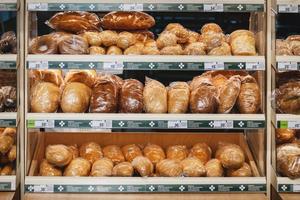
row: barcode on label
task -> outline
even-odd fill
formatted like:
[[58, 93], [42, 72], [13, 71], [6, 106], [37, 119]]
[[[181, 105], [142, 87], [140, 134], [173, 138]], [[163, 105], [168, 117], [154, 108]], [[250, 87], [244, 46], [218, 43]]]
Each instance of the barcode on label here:
[[29, 3], [28, 6], [28, 10], [31, 11], [47, 11], [48, 9], [48, 3]]
[[48, 63], [47, 61], [30, 61], [29, 64], [28, 68], [31, 69], [48, 69], [49, 64]]
[[50, 184], [46, 185], [35, 185], [34, 188], [34, 192], [54, 192], [54, 185], [48, 185]]
[[95, 120], [90, 122], [90, 126], [93, 128], [98, 128], [102, 129], [101, 128], [103, 129], [112, 128], [112, 121], [110, 120]]
[[205, 70], [224, 70], [224, 62], [205, 62], [204, 65]]
[[55, 126], [54, 120], [36, 120], [35, 123], [35, 128], [54, 128]]
[[264, 69], [263, 64], [264, 63], [256, 62], [247, 62], [246, 65], [246, 70], [263, 70]]
[[139, 4], [137, 3], [135, 4], [122, 4], [122, 10], [125, 11], [143, 11], [143, 4]]
[[214, 128], [233, 128], [233, 121], [227, 120], [216, 120], [218, 121], [214, 121]]
[[296, 129], [300, 129], [300, 121], [289, 121], [288, 124], [288, 128]]
[[172, 120], [168, 121], [168, 128], [176, 129], [179, 128], [177, 129], [183, 128], [187, 128], [188, 125], [187, 120]]
[[300, 185], [299, 184], [295, 184], [294, 186], [293, 184], [293, 192], [300, 192]]
[[297, 62], [278, 62], [277, 65], [277, 67], [279, 71], [292, 70], [297, 70]]
[[280, 12], [285, 13], [298, 13], [299, 11], [298, 5], [294, 4], [296, 5], [292, 4], [287, 4], [289, 5], [279, 5], [278, 10], [280, 14]]
[[222, 12], [224, 11], [224, 7], [223, 4], [204, 4], [204, 11], [211, 12]]

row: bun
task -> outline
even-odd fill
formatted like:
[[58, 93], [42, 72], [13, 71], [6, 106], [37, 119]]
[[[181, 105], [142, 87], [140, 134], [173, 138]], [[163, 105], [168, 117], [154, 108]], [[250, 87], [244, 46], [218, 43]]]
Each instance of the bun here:
[[58, 46], [56, 42], [51, 35], [42, 35], [44, 36], [39, 36], [35, 38], [30, 42], [29, 49], [29, 53], [32, 54], [57, 54], [58, 52]]
[[198, 42], [200, 38], [200, 34], [196, 32], [188, 30], [190, 31], [188, 31], [189, 33], [188, 44], [195, 43], [197, 43]]
[[208, 55], [221, 56], [229, 56], [233, 55], [231, 53], [231, 48], [229, 44], [225, 42], [222, 42], [220, 46], [216, 47], [209, 51]]
[[160, 54], [163, 55], [183, 55], [183, 53], [184, 53], [182, 48], [181, 45], [174, 45], [176, 46], [172, 46], [164, 47], [164, 48], [160, 50]]
[[95, 70], [69, 70], [65, 76], [65, 83], [77, 82], [82, 83], [91, 88], [93, 88], [97, 74]]
[[82, 83], [76, 82], [72, 82], [68, 84], [67, 84], [63, 92], [61, 102], [61, 107], [63, 112], [66, 113], [82, 113], [86, 112], [89, 106], [90, 99], [91, 95], [91, 90], [89, 87]]
[[141, 42], [145, 42], [149, 40], [153, 40], [155, 38], [154, 33], [148, 30], [134, 30], [136, 31], [131, 31], [132, 35], [133, 33], [137, 41]]
[[157, 45], [157, 46], [159, 49], [163, 49], [164, 47], [168, 47], [177, 45], [177, 40], [178, 40], [177, 36], [173, 33], [169, 32], [164, 32], [160, 34], [156, 41]]
[[88, 142], [80, 146], [79, 153], [80, 151], [80, 157], [81, 157], [87, 160], [92, 164], [96, 161], [103, 157], [102, 151], [100, 145], [96, 143], [92, 142]]
[[222, 164], [224, 168], [231, 169], [240, 169], [245, 161], [245, 156], [243, 151], [240, 146], [236, 145], [237, 144], [224, 143], [220, 143], [218, 146], [218, 148], [215, 154], [215, 158], [221, 161]]
[[101, 41], [104, 46], [109, 47], [117, 44], [118, 37], [118, 33], [114, 31], [109, 30], [105, 30], [100, 33], [100, 37]]
[[89, 46], [101, 46], [102, 42], [100, 35], [100, 33], [99, 32], [95, 32], [87, 31], [88, 32], [84, 32], [81, 36], [88, 42]]
[[165, 155], [164, 151], [160, 146], [153, 144], [149, 144], [144, 148], [143, 152], [145, 157], [147, 157], [154, 165], [161, 161], [161, 160], [165, 159]]
[[47, 162], [47, 160], [43, 159], [40, 165], [39, 174], [39, 176], [62, 176], [62, 170], [60, 168], [56, 167], [53, 165]]
[[237, 55], [252, 56], [256, 55], [256, 50], [255, 45], [256, 43], [254, 33], [250, 32], [252, 31], [244, 30], [237, 30], [230, 34], [230, 43], [232, 50], [233, 55]]
[[143, 90], [144, 88], [142, 83], [137, 80], [133, 79], [128, 79], [126, 80], [125, 80], [122, 86], [120, 94], [120, 112], [127, 113], [142, 113], [143, 109]]
[[113, 167], [113, 163], [110, 159], [106, 158], [101, 158], [93, 163], [90, 176], [96, 177], [111, 176], [112, 174]]
[[133, 45], [128, 48], [124, 51], [124, 55], [142, 55], [143, 50], [144, 46], [144, 44], [142, 43], [137, 43]]
[[87, 41], [82, 37], [78, 35], [70, 35], [63, 37], [63, 38], [58, 44], [60, 54], [69, 54], [73, 55], [82, 54], [88, 54], [88, 50], [89, 46]]
[[62, 72], [61, 70], [53, 69], [49, 69], [45, 70], [30, 70], [29, 77], [30, 77], [31, 87], [33, 87], [36, 83], [43, 82], [49, 82], [54, 84], [59, 87], [63, 85], [64, 83], [63, 77], [62, 76]]
[[293, 55], [292, 50], [289, 45], [289, 44], [286, 40], [276, 39], [276, 55], [280, 56], [280, 55], [284, 56], [288, 56]]
[[184, 50], [184, 55], [206, 55], [206, 50], [205, 52], [206, 46], [206, 44], [202, 42], [193, 42], [195, 43], [191, 43], [186, 46]]
[[127, 162], [122, 162], [120, 163], [115, 166], [114, 165], [113, 172], [113, 176], [126, 177], [131, 177], [133, 175], [133, 171], [134, 171], [132, 166], [131, 163]]
[[199, 40], [200, 41], [205, 43], [207, 47], [207, 51], [209, 52], [213, 49], [221, 46], [226, 40], [225, 35], [221, 32], [214, 32], [210, 31], [202, 34]]
[[159, 55], [160, 53], [159, 49], [158, 49], [156, 41], [151, 39], [151, 40], [146, 41], [144, 44], [144, 48], [142, 50], [142, 54], [145, 55]]
[[227, 175], [229, 177], [251, 177], [252, 175], [251, 167], [246, 163], [243, 163], [242, 167], [238, 169], [234, 170], [236, 169], [231, 169], [227, 170], [226, 176]]
[[300, 144], [298, 143], [287, 143], [289, 144], [284, 144], [277, 147], [277, 171], [283, 175], [293, 179], [298, 178], [300, 177]]
[[180, 164], [180, 161], [176, 160], [166, 159], [162, 160], [156, 165], [156, 171], [160, 176], [167, 177], [178, 177], [182, 175], [182, 168]]
[[9, 161], [12, 162], [16, 160], [17, 156], [17, 152], [16, 145], [13, 145], [9, 151], [8, 150], [7, 156]]
[[147, 157], [142, 156], [138, 156], [134, 158], [131, 164], [132, 164], [133, 168], [137, 171], [140, 176], [144, 177], [148, 177], [153, 174], [154, 168], [153, 164], [152, 163]]
[[186, 113], [188, 109], [189, 100], [190, 92], [188, 84], [184, 82], [172, 82], [169, 87], [168, 90], [168, 113]]
[[123, 154], [119, 146], [115, 145], [108, 145], [103, 148], [103, 153], [104, 157], [111, 159], [114, 164], [117, 164], [125, 161], [124, 155]]
[[7, 135], [2, 135], [4, 134], [0, 135], [0, 153], [5, 154], [10, 151], [10, 150], [13, 146], [14, 142], [14, 139], [11, 137]]
[[116, 12], [111, 12], [105, 15], [101, 20], [101, 24], [103, 28], [113, 30], [145, 30], [150, 28], [154, 26], [155, 25], [155, 21], [153, 17], [143, 12], [133, 11], [128, 12], [126, 11], [114, 11]]
[[136, 42], [136, 38], [133, 33], [127, 32], [123, 32], [119, 33], [119, 34], [117, 42], [117, 46], [122, 49], [126, 49], [131, 46], [135, 44]]
[[165, 31], [170, 32], [176, 35], [177, 39], [177, 42], [181, 44], [183, 44], [187, 42], [188, 42], [189, 38], [190, 34], [189, 36], [189, 31], [180, 24], [178, 23], [171, 23], [166, 26]]
[[222, 165], [222, 163], [217, 159], [212, 159], [210, 160], [205, 164], [206, 174], [207, 177], [222, 177], [224, 172]]
[[134, 158], [138, 156], [142, 156], [143, 155], [141, 150], [140, 147], [134, 144], [130, 144], [123, 146], [122, 149], [121, 149], [126, 161], [131, 162], [132, 162]]
[[166, 154], [168, 159], [177, 160], [179, 160], [180, 161], [185, 159], [188, 155], [188, 150], [186, 146], [184, 145], [172, 145], [174, 146], [169, 146], [167, 149]]
[[75, 144], [73, 145], [71, 145], [67, 147], [71, 150], [72, 154], [72, 158], [74, 159], [78, 157], [79, 157], [79, 150], [77, 145]]
[[188, 177], [198, 177], [205, 176], [206, 174], [206, 170], [202, 161], [201, 161], [195, 157], [189, 157], [181, 161], [181, 165], [183, 170], [183, 176]]
[[110, 55], [121, 55], [124, 53], [122, 51], [119, 47], [115, 46], [111, 46], [107, 49], [107, 53], [105, 54]]
[[297, 132], [293, 129], [277, 128], [276, 131], [276, 143], [280, 144], [283, 143], [289, 143], [295, 140], [296, 133]]
[[221, 33], [223, 32], [222, 29], [218, 24], [214, 23], [208, 23], [204, 25], [203, 25], [200, 31], [202, 34], [208, 33], [211, 32], [217, 33]]
[[106, 50], [104, 48], [96, 46], [90, 46], [88, 50], [90, 55], [105, 55], [106, 54]]
[[17, 135], [16, 130], [16, 128], [12, 128], [8, 127], [6, 128], [5, 128], [1, 134], [4, 135], [6, 135], [12, 137], [12, 138], [16, 138], [16, 133]]
[[210, 147], [205, 143], [198, 143], [194, 145], [190, 150], [189, 157], [195, 157], [200, 160], [203, 164], [207, 163], [211, 158], [211, 156], [212, 152]]
[[72, 152], [67, 146], [58, 144], [59, 145], [49, 145], [46, 147], [45, 154], [46, 159], [49, 163], [59, 167], [61, 167], [65, 166], [69, 164], [73, 158], [73, 156]]
[[13, 167], [11, 163], [10, 164], [6, 164], [2, 169], [0, 175], [1, 176], [8, 176], [13, 174]]
[[294, 55], [300, 55], [300, 35], [292, 35], [288, 37], [287, 37], [286, 41], [287, 41], [291, 50]]
[[89, 176], [91, 167], [91, 165], [89, 161], [83, 158], [79, 158], [81, 157], [73, 159], [70, 163], [66, 168], [64, 172], [64, 176]]

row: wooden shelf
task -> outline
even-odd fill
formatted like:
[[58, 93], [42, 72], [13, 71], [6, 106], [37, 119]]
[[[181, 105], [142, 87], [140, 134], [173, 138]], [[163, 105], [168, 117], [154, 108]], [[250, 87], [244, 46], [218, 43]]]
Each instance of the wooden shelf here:
[[15, 192], [0, 192], [0, 199], [3, 200], [12, 200], [15, 194]]
[[299, 200], [299, 198], [300, 194], [286, 193], [281, 193], [279, 194], [282, 199], [283, 200]]
[[[0, 176], [0, 195], [1, 193], [1, 191], [12, 191], [16, 190], [16, 176]], [[3, 200], [1, 199], [3, 198], [0, 198], [1, 200]], [[1, 197], [1, 195], [0, 196]]]
[[[297, 179], [293, 180], [289, 178], [285, 177], [277, 177], [277, 189], [279, 193], [282, 192], [290, 192], [294, 193], [292, 192], [300, 193], [300, 179]], [[298, 197], [299, 199], [299, 196]]]

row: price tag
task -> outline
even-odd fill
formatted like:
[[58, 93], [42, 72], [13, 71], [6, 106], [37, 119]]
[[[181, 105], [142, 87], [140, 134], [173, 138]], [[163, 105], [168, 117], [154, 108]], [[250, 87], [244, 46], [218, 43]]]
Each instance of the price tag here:
[[220, 129], [227, 128], [233, 128], [233, 121], [231, 120], [215, 120], [214, 123], [214, 128], [222, 128]]
[[115, 61], [117, 62], [107, 62], [103, 63], [103, 69], [108, 70], [123, 70], [124, 67], [123, 62], [119, 62]]
[[122, 4], [122, 10], [125, 11], [143, 11], [143, 4], [139, 4], [137, 3], [135, 4]]
[[90, 126], [93, 128], [104, 129], [112, 128], [112, 120], [95, 120], [90, 122]]
[[205, 70], [224, 70], [224, 62], [205, 62], [204, 65]]
[[299, 184], [295, 184], [294, 186], [293, 184], [293, 192], [300, 192], [300, 185]]
[[35, 124], [35, 128], [54, 128], [55, 126], [54, 120], [36, 120], [34, 126]]
[[264, 70], [264, 64], [260, 62], [247, 62], [246, 65], [246, 70]]
[[49, 66], [48, 61], [29, 61], [29, 65], [28, 68], [31, 69], [48, 69]]
[[48, 9], [48, 3], [29, 3], [28, 6], [28, 10], [31, 11], [47, 11]]
[[224, 11], [224, 7], [223, 4], [204, 4], [204, 11], [209, 12], [222, 12]]
[[52, 192], [50, 193], [54, 192], [54, 185], [46, 184], [48, 185], [35, 185], [33, 191], [36, 192]]
[[169, 120], [168, 123], [168, 128], [173, 129], [177, 129], [188, 128], [188, 124], [187, 120]]
[[296, 4], [281, 4], [283, 5], [279, 5], [278, 8], [279, 13], [298, 13], [299, 11], [298, 5]]
[[285, 71], [292, 70], [296, 70], [298, 69], [297, 64], [297, 62], [278, 62], [277, 65], [278, 71]]
[[288, 121], [288, 128], [293, 129], [300, 129], [300, 121]]

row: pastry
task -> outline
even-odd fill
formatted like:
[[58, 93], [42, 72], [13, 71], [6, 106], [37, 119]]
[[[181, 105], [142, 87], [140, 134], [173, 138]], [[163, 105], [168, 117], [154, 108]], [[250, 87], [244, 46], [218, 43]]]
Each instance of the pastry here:
[[87, 143], [83, 143], [85, 144], [81, 145], [79, 149], [80, 157], [84, 158], [93, 164], [96, 161], [103, 157], [103, 154], [100, 145], [94, 142], [89, 142]]
[[106, 158], [102, 158], [98, 160], [97, 160], [93, 163], [90, 176], [99, 177], [107, 176], [111, 176], [112, 174], [113, 167], [113, 163], [110, 159]]
[[35, 38], [30, 42], [29, 47], [29, 53], [32, 54], [57, 54], [58, 52], [58, 47], [57, 43], [53, 38], [51, 35], [42, 35], [44, 36], [39, 36]]
[[291, 36], [287, 37], [286, 41], [287, 41], [291, 50], [293, 54], [294, 55], [299, 56], [300, 54], [300, 35], [289, 35]]
[[183, 44], [187, 42], [188, 42], [190, 34], [189, 35], [189, 31], [180, 24], [178, 23], [171, 23], [167, 25], [164, 31], [169, 32], [175, 34], [177, 38], [177, 42], [181, 44]]
[[183, 172], [183, 176], [188, 177], [198, 177], [205, 176], [206, 174], [206, 170], [204, 165], [202, 161], [195, 157], [188, 157], [181, 161], [181, 164]]
[[4, 135], [11, 136], [9, 137], [16, 138], [16, 133], [17, 135], [16, 128], [6, 127], [8, 128], [5, 128], [1, 134]]
[[6, 165], [1, 169], [0, 177], [1, 176], [8, 176], [13, 174], [13, 167], [11, 163]]
[[280, 112], [290, 114], [299, 114], [300, 112], [300, 82], [298, 81], [291, 81], [282, 85], [277, 89], [276, 94], [276, 102], [277, 108]]
[[142, 55], [143, 47], [144, 49], [144, 44], [142, 43], [137, 43], [133, 45], [128, 48], [124, 51], [124, 55]]
[[152, 163], [147, 157], [141, 156], [136, 156], [131, 163], [134, 169], [140, 176], [144, 177], [148, 177], [152, 175], [154, 171], [154, 167]]
[[176, 45], [174, 46], [168, 46], [161, 49], [160, 52], [161, 55], [182, 55], [184, 53], [182, 48], [181, 45]]
[[146, 42], [148, 40], [153, 40], [155, 38], [154, 33], [148, 30], [134, 30], [136, 31], [131, 31], [132, 34], [134, 34], [136, 40], [140, 42]]
[[58, 48], [60, 53], [63, 54], [69, 54], [73, 55], [82, 54], [86, 54], [90, 53], [88, 51], [89, 46], [87, 40], [84, 38], [78, 35], [68, 35], [70, 36], [65, 36], [58, 44]]
[[188, 155], [188, 150], [186, 146], [184, 145], [172, 145], [174, 146], [169, 146], [167, 149], [166, 153], [167, 159], [179, 160], [180, 161], [185, 159]]
[[106, 54], [109, 55], [122, 55], [123, 53], [121, 49], [119, 47], [115, 46], [110, 46], [107, 50]]
[[90, 46], [88, 50], [90, 55], [105, 55], [106, 54], [106, 50], [102, 47], [94, 46]]
[[178, 40], [177, 36], [173, 33], [169, 32], [164, 32], [160, 34], [156, 41], [157, 46], [159, 49], [163, 49], [164, 47], [168, 47], [177, 45], [177, 40]]
[[108, 30], [104, 30], [106, 31], [102, 31], [100, 34], [101, 41], [104, 46], [109, 47], [117, 44], [118, 37], [118, 33], [114, 31]]
[[277, 168], [278, 172], [282, 174], [284, 176], [286, 176], [293, 179], [298, 178], [300, 177], [300, 144], [298, 143], [288, 143], [286, 144], [280, 145], [277, 149]]
[[222, 163], [217, 159], [212, 159], [210, 160], [205, 164], [206, 174], [207, 177], [222, 177], [224, 173], [223, 166], [222, 168]]
[[185, 82], [171, 82], [168, 89], [168, 113], [186, 113], [188, 109], [189, 100], [190, 92], [188, 84]]
[[208, 23], [204, 25], [203, 25], [200, 31], [201, 33], [202, 34], [212, 32], [217, 33], [221, 33], [223, 32], [221, 27], [217, 24], [213, 23]]
[[102, 42], [100, 35], [100, 33], [98, 32], [86, 31], [88, 32], [84, 32], [81, 36], [88, 42], [89, 46], [101, 46]]
[[296, 132], [294, 129], [278, 128], [276, 130], [276, 143], [280, 144], [283, 143], [289, 143], [295, 140]]
[[70, 150], [72, 154], [72, 158], [74, 159], [78, 157], [79, 157], [79, 150], [77, 144], [73, 144], [75, 145], [69, 145], [68, 147]]
[[222, 42], [220, 46], [214, 48], [209, 51], [208, 55], [215, 56], [231, 56], [231, 49], [230, 45], [226, 42]]
[[66, 73], [65, 78], [64, 80], [67, 85], [67, 83], [76, 82], [83, 83], [87, 86], [91, 88], [93, 88], [97, 74], [95, 70], [78, 70], [72, 69], [74, 70], [70, 70]]
[[91, 167], [91, 163], [87, 160], [79, 157], [72, 160], [69, 165], [65, 168], [63, 175], [66, 176], [89, 176]]
[[276, 55], [281, 56], [289, 56], [293, 55], [292, 50], [289, 45], [288, 41], [280, 39], [276, 39]]
[[156, 41], [151, 39], [152, 40], [147, 40], [144, 44], [144, 48], [142, 50], [142, 54], [145, 55], [159, 55], [160, 53], [159, 49], [158, 49]]
[[17, 156], [17, 150], [16, 145], [13, 145], [9, 151], [8, 150], [7, 156], [9, 161], [12, 162], [16, 160]]
[[221, 32], [217, 32], [209, 31], [201, 34], [199, 41], [205, 43], [206, 45], [207, 52], [209, 52], [213, 49], [221, 46], [226, 40], [225, 35]]
[[243, 151], [239, 145], [227, 143], [219, 143], [217, 150], [215, 154], [215, 158], [221, 161], [223, 167], [227, 169], [240, 169], [245, 161], [245, 156]]
[[130, 164], [132, 163], [126, 162], [122, 162], [118, 164], [113, 167], [112, 175], [114, 176], [125, 177], [131, 177], [133, 174], [134, 170], [132, 165]]
[[180, 161], [177, 160], [165, 159], [163, 160], [162, 160], [158, 163], [157, 163], [156, 167], [156, 171], [160, 176], [165, 177], [178, 177], [182, 175], [182, 167]]
[[200, 34], [194, 31], [190, 31], [189, 29], [188, 33], [189, 31], [189, 35], [188, 42], [187, 43], [189, 44], [193, 43], [197, 43], [199, 41], [200, 35]]
[[143, 155], [141, 150], [139, 146], [135, 144], [130, 144], [123, 146], [121, 149], [126, 161], [131, 162], [132, 162], [134, 158], [138, 156], [142, 156]]
[[206, 44], [202, 42], [193, 42], [195, 43], [191, 43], [187, 45], [184, 49], [184, 55], [206, 55]]
[[72, 82], [68, 84], [67, 84], [62, 94], [61, 103], [61, 108], [64, 113], [82, 113], [86, 112], [89, 106], [91, 94], [92, 92], [90, 88], [84, 84], [82, 83], [76, 82]]
[[40, 165], [39, 172], [39, 176], [62, 176], [62, 170], [60, 168], [53, 165], [47, 162], [47, 160], [43, 159]]
[[252, 176], [252, 172], [251, 168], [247, 163], [243, 163], [242, 167], [238, 169], [229, 169], [226, 171], [226, 175], [229, 177], [250, 177]]
[[3, 135], [0, 135], [0, 153], [5, 154], [10, 151], [10, 150], [13, 146], [14, 142], [14, 140], [11, 136], [5, 135], [1, 134]]
[[155, 144], [148, 144], [143, 150], [144, 156], [146, 157], [155, 165], [166, 157], [163, 149], [159, 146]]
[[195, 157], [200, 160], [203, 164], [207, 163], [211, 158], [212, 152], [211, 148], [205, 143], [198, 143], [194, 145], [193, 146], [190, 150], [189, 157]]
[[246, 56], [252, 56], [256, 55], [256, 51], [255, 44], [256, 46], [255, 36], [253, 32], [246, 30], [239, 30], [232, 32], [230, 35], [230, 43], [233, 55]]
[[46, 159], [49, 163], [59, 167], [61, 167], [65, 166], [69, 164], [73, 158], [73, 155], [71, 150], [66, 146], [61, 144], [56, 144], [58, 145], [48, 145], [46, 148], [45, 153], [45, 157]]
[[116, 45], [120, 48], [122, 49], [126, 49], [131, 46], [135, 44], [136, 42], [136, 37], [134, 36], [135, 35], [129, 32], [125, 32], [126, 31], [119, 33], [119, 34]]
[[104, 157], [111, 159], [114, 164], [117, 164], [125, 161], [124, 155], [123, 154], [119, 146], [115, 145], [108, 145], [103, 148], [103, 153]]
[[146, 30], [154, 26], [155, 22], [154, 18], [146, 13], [137, 11], [115, 11], [107, 14], [101, 19], [101, 26], [106, 29], [115, 30]]

